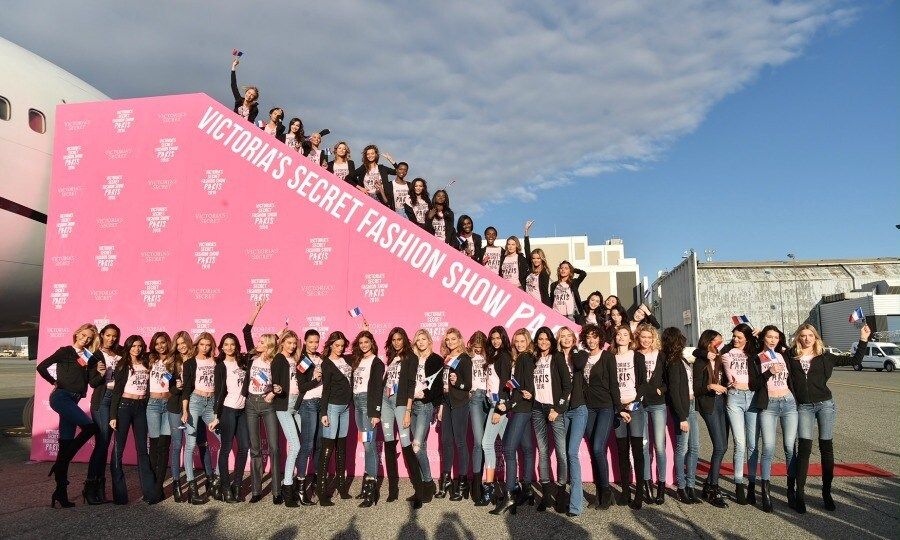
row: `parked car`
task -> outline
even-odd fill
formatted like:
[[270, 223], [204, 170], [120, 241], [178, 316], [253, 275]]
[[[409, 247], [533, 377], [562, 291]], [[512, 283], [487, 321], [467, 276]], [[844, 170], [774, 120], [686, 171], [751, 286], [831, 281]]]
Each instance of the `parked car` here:
[[854, 366], [855, 371], [860, 371], [864, 368], [874, 369], [879, 372], [884, 371], [891, 372], [900, 367], [900, 347], [893, 343], [887, 342], [869, 342], [867, 346], [867, 351], [860, 364]]
[[845, 352], [838, 348], [834, 347], [825, 347], [825, 352], [828, 353], [839, 356], [849, 356], [850, 354], [849, 352]]

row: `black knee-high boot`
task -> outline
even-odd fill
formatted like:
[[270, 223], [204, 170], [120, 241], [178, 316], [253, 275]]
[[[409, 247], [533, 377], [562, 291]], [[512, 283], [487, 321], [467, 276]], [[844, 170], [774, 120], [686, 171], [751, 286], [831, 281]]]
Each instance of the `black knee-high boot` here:
[[619, 482], [621, 489], [621, 493], [617, 501], [617, 505], [622, 506], [628, 505], [632, 502], [631, 493], [631, 487], [632, 471], [629, 453], [630, 448], [628, 438], [617, 438], [618, 462], [619, 476], [620, 474]]
[[384, 445], [385, 465], [385, 470], [388, 482], [388, 496], [385, 502], [392, 502], [398, 499], [399, 493], [399, 476], [397, 454], [396, 450], [398, 441], [385, 441]]
[[421, 508], [422, 503], [425, 498], [423, 491], [424, 486], [422, 480], [420, 466], [416, 455], [411, 445], [405, 447], [401, 447], [406, 467], [409, 474], [409, 478], [414, 488], [414, 498], [410, 501], [413, 508]]
[[67, 478], [69, 463], [74, 455], [72, 439], [60, 439], [57, 458], [51, 470], [50, 474], [54, 476], [56, 487], [51, 497], [51, 507], [55, 507], [58, 502], [61, 508], [73, 507], [75, 504], [69, 501], [67, 494], [67, 486], [69, 482]]
[[805, 497], [805, 489], [812, 446], [812, 440], [800, 438], [798, 441], [798, 448], [796, 468], [796, 487], [794, 499], [794, 508], [798, 513], [802, 514], [806, 512]]
[[834, 511], [836, 507], [831, 494], [831, 490], [834, 473], [834, 462], [833, 441], [830, 439], [827, 440], [819, 439], [819, 447], [821, 456], [822, 478], [822, 493], [824, 508], [829, 511]]
[[[159, 437], [155, 438], [149, 438], [148, 453], [148, 458], [150, 465], [150, 469], [154, 476], [154, 484], [156, 478], [158, 475], [158, 453]], [[153, 504], [162, 498], [154, 495], [154, 498], [145, 502]]]
[[336, 466], [336, 488], [341, 499], [351, 499], [346, 478], [347, 473], [346, 466], [346, 437], [334, 439], [335, 450], [334, 450]]
[[644, 464], [643, 447], [643, 437], [630, 437], [631, 452], [634, 459], [634, 469], [636, 480], [635, 498], [632, 503], [631, 507], [635, 509], [640, 509], [644, 501], [644, 494], [645, 480], [643, 477]]

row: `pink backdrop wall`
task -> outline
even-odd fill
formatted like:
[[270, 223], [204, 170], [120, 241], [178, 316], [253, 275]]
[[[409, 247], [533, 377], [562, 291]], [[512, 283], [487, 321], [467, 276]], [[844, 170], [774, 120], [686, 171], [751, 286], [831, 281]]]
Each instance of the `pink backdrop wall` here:
[[[424, 326], [438, 341], [447, 327], [456, 326], [466, 335], [500, 324], [510, 330], [569, 324], [565, 319], [319, 167], [202, 94], [58, 106], [44, 267], [39, 358], [71, 342], [72, 331], [84, 322], [119, 324], [124, 337], [135, 332], [147, 338], [156, 330], [239, 334], [255, 300], [269, 298], [253, 334], [281, 331], [286, 320], [299, 333], [312, 326], [324, 334], [337, 328], [353, 336], [363, 323], [349, 316], [348, 308], [361, 307], [380, 345], [391, 327], [401, 325], [411, 333]], [[48, 406], [49, 384], [37, 377], [31, 459], [52, 460], [57, 452], [58, 418]], [[429, 437], [434, 472], [437, 468], [437, 433]], [[85, 461], [93, 448], [89, 443], [77, 457]], [[357, 449], [357, 470], [362, 470], [362, 446]], [[582, 447], [582, 463], [588, 464], [588, 449]], [[584, 466], [585, 480], [591, 478], [590, 466]]]

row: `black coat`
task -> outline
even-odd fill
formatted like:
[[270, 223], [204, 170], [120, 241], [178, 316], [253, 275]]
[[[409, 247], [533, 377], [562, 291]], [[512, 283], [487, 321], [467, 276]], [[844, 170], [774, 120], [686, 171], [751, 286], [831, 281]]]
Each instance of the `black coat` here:
[[472, 361], [470, 356], [464, 352], [458, 356], [459, 363], [455, 369], [445, 366], [451, 374], [456, 374], [457, 378], [455, 383], [449, 381], [448, 375], [448, 390], [447, 401], [452, 408], [467, 406], [469, 401], [469, 396], [472, 389]]
[[[680, 358], [672, 362], [666, 364], [666, 375], [668, 382], [668, 390], [666, 397], [675, 420], [677, 429], [677, 424], [687, 420], [691, 411], [690, 404], [690, 393], [688, 379], [685, 369], [686, 362]], [[687, 364], [687, 369], [693, 370], [693, 366]], [[695, 399], [694, 406], [694, 410], [696, 410], [697, 401]]]
[[[579, 320], [579, 324], [583, 324], [583, 318], [581, 312], [582, 301], [579, 292], [579, 288], [581, 284], [587, 276], [586, 272], [580, 269], [574, 268], [574, 274], [570, 282], [570, 286], [574, 299], [574, 317]], [[555, 280], [550, 286], [549, 290], [548, 301], [544, 303], [550, 307], [554, 306], [553, 305], [554, 294], [559, 282]]]
[[[244, 97], [240, 92], [237, 84], [236, 75], [236, 71], [232, 70], [231, 73], [231, 88], [235, 102], [234, 104], [233, 111], [237, 114], [239, 108], [243, 105]], [[253, 103], [250, 108], [249, 114], [247, 118], [249, 122], [254, 123], [258, 115], [258, 103]]]
[[[533, 407], [534, 395], [535, 391], [534, 380], [535, 359], [531, 354], [526, 352], [519, 355], [512, 370], [512, 375], [520, 385], [520, 388], [507, 392], [510, 405], [509, 412], [520, 413], [530, 413]], [[525, 399], [521, 391], [527, 391], [532, 395], [531, 399]]]

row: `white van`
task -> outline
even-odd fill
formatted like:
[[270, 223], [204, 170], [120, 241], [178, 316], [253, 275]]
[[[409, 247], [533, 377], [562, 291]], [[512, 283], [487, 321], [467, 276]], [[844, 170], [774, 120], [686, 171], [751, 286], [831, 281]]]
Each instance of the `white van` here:
[[900, 347], [893, 343], [887, 342], [869, 342], [867, 346], [867, 351], [860, 364], [854, 366], [855, 371], [860, 371], [864, 368], [874, 369], [879, 372], [884, 371], [891, 372], [900, 366]]

